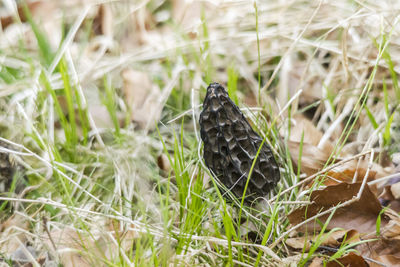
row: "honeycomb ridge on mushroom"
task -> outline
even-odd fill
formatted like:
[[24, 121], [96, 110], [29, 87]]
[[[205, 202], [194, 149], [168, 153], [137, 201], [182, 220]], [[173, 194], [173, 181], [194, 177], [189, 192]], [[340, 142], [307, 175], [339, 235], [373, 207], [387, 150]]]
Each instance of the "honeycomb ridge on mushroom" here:
[[[238, 198], [242, 198], [245, 187], [251, 167], [256, 156], [263, 139], [254, 131], [240, 110], [229, 97], [227, 92], [219, 83], [211, 83], [207, 89], [207, 91], [199, 121], [201, 138], [204, 144], [204, 148], [203, 157], [206, 165], [221, 183]], [[245, 197], [245, 201], [252, 201], [259, 197], [265, 197], [276, 185], [280, 178], [280, 174], [278, 165], [269, 146], [264, 142], [251, 174]]]

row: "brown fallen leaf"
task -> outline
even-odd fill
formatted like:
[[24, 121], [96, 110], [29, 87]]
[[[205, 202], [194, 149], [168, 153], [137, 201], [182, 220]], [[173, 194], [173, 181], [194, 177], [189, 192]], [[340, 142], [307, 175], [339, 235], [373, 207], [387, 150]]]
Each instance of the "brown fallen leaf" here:
[[[338, 167], [327, 172], [326, 178], [324, 182], [325, 185], [335, 185], [343, 182], [352, 183], [354, 178], [356, 182], [361, 182], [367, 173], [368, 163], [366, 160], [362, 159], [359, 164], [356, 159], [349, 161]], [[301, 171], [310, 176], [323, 169], [330, 156], [330, 152], [327, 150], [323, 150], [308, 144], [303, 144], [302, 150], [301, 167]], [[372, 181], [376, 179], [388, 175], [376, 164], [374, 164], [368, 173], [367, 181]], [[300, 143], [289, 141], [288, 144], [292, 159], [296, 166], [297, 166], [300, 148]], [[374, 192], [378, 192], [378, 191], [375, 185], [371, 188]], [[336, 160], [331, 160], [332, 163], [336, 163]]]
[[369, 265], [372, 267], [381, 267], [384, 263], [386, 266], [397, 267], [395, 266], [400, 266], [400, 257], [395, 256], [391, 255], [374, 255], [373, 259], [377, 261], [383, 264], [372, 263]]
[[[395, 240], [385, 239], [382, 239], [370, 242], [361, 244], [356, 247], [360, 254], [366, 257], [370, 258], [386, 265], [387, 266], [400, 266], [400, 240], [394, 239]], [[370, 262], [370, 266], [379, 267], [383, 266], [373, 262]]]
[[[305, 173], [310, 176], [323, 169], [324, 166], [330, 155], [328, 152], [320, 149], [315, 146], [309, 144], [303, 143], [302, 151], [301, 164], [301, 172]], [[298, 161], [300, 150], [300, 142], [288, 141], [288, 145], [292, 160], [296, 167], [298, 167]]]
[[[328, 266], [365, 266], [365, 256], [388, 265], [386, 266], [396, 266], [400, 260], [400, 215], [390, 209], [386, 209], [381, 216], [380, 236], [376, 236], [376, 221], [378, 216], [381, 211], [381, 207], [377, 199], [366, 186], [361, 197], [361, 199], [343, 207], [337, 209], [330, 222], [327, 228], [330, 229], [336, 227], [347, 229], [356, 229], [358, 230], [349, 231], [346, 237], [346, 243], [354, 243], [362, 240], [371, 239], [375, 239], [369, 242], [361, 244], [355, 247], [360, 253], [360, 256], [354, 255], [348, 255], [339, 259], [339, 262], [329, 262]], [[360, 188], [361, 183], [351, 184], [347, 184], [343, 183], [338, 185], [330, 186], [322, 190], [315, 191], [311, 194], [310, 198], [314, 203], [296, 210], [289, 215], [289, 219], [292, 224], [297, 224], [303, 222], [307, 218], [336, 205], [352, 199], [356, 196]], [[287, 245], [297, 249], [303, 249], [304, 245], [307, 250], [316, 237], [310, 235], [299, 238], [290, 238], [286, 241]], [[301, 227], [302, 231], [312, 232], [320, 229], [319, 224], [311, 222]], [[343, 242], [340, 237], [341, 232], [339, 230], [336, 237], [330, 235], [326, 243], [334, 244]], [[328, 215], [318, 217], [323, 224], [326, 220]], [[369, 262], [370, 266], [379, 266], [381, 265]], [[362, 235], [358, 235], [357, 231], [360, 231]]]
[[328, 267], [340, 267], [344, 266], [349, 267], [366, 267], [370, 266], [365, 260], [363, 257], [352, 252], [334, 261], [330, 261], [325, 265]]
[[[323, 133], [315, 127], [313, 123], [302, 115], [295, 115], [293, 118], [294, 121], [289, 140], [288, 145], [292, 160], [297, 168], [300, 149], [300, 144], [303, 135], [303, 140], [301, 162], [301, 172], [306, 173], [309, 177], [324, 168], [327, 161], [334, 163], [346, 156], [350, 156], [342, 152], [342, 153], [331, 158], [331, 154], [335, 152], [333, 143], [328, 140], [321, 145], [320, 143], [323, 136]], [[354, 159], [356, 160], [349, 161], [327, 173], [327, 178], [324, 183], [327, 185], [332, 185], [344, 182], [350, 183], [362, 181], [367, 173], [367, 169], [370, 167], [368, 174], [367, 180], [371, 181], [375, 179], [389, 175], [391, 173], [378, 164], [373, 163], [371, 168], [367, 159]], [[378, 190], [375, 185], [372, 189], [378, 194]]]
[[[355, 160], [354, 160], [340, 166], [334, 170], [328, 172], [327, 174], [327, 178], [325, 182], [325, 185], [334, 185], [342, 182], [351, 183], [353, 182], [354, 176], [357, 183], [358, 182], [362, 182], [365, 177], [367, 173], [367, 169], [366, 168], [358, 167], [357, 169], [357, 164]], [[377, 172], [373, 170], [370, 170], [368, 174], [367, 179], [368, 182], [374, 180]]]
[[[316, 235], [309, 236], [305, 235], [298, 237], [290, 238], [286, 240], [286, 244], [293, 248], [298, 249], [304, 249], [307, 253], [311, 247], [313, 243], [317, 240], [318, 236]], [[332, 233], [325, 233], [320, 237], [323, 241], [320, 245], [327, 246], [337, 246], [340, 244], [335, 236], [335, 234], [340, 234], [338, 235], [343, 236], [342, 232], [346, 232], [344, 231], [336, 231]]]
[[311, 175], [321, 170], [330, 157], [334, 147], [332, 143], [328, 141], [324, 143], [323, 147], [318, 147], [320, 141], [323, 136], [323, 133], [315, 127], [313, 123], [302, 115], [297, 113], [293, 118], [293, 125], [289, 139], [288, 145], [292, 160], [297, 167], [300, 150], [300, 143], [303, 138], [302, 150], [301, 165], [300, 167], [302, 172], [308, 174], [306, 175]]
[[380, 233], [384, 238], [391, 239], [395, 239], [400, 240], [400, 215], [396, 212], [390, 209], [386, 209], [383, 214], [391, 220], [384, 226], [380, 228]]
[[[353, 202], [346, 206], [337, 209], [334, 214], [327, 228], [328, 230], [337, 227], [347, 230], [354, 229], [361, 233], [370, 233], [376, 231], [376, 221], [382, 208], [378, 200], [371, 191], [368, 185], [366, 185], [361, 195], [360, 199]], [[310, 199], [313, 203], [309, 205], [298, 208], [288, 215], [288, 219], [293, 226], [301, 223], [305, 220], [323, 211], [325, 211], [341, 203], [351, 200], [356, 197], [361, 186], [361, 183], [348, 184], [342, 183], [337, 185], [329, 186], [321, 190], [316, 190], [311, 193]], [[320, 225], [315, 220], [301, 226], [301, 229], [308, 232], [313, 232], [321, 229]], [[383, 227], [387, 224], [389, 220], [386, 216], [382, 216], [381, 224]], [[328, 214], [317, 218], [324, 224], [329, 216]]]
[[[320, 141], [323, 136], [322, 132], [316, 128], [312, 122], [301, 114], [296, 114], [293, 118], [294, 121], [289, 140], [295, 142], [300, 142], [303, 135], [303, 143], [309, 144], [316, 147], [318, 146]], [[327, 141], [321, 149], [329, 152], [333, 152], [333, 144]]]
[[[353, 182], [360, 182], [364, 179], [367, 174], [367, 170], [369, 169], [367, 180], [369, 182], [389, 175], [393, 173], [393, 170], [390, 168], [384, 168], [376, 163], [371, 163], [366, 159], [363, 158], [359, 160], [355, 159], [344, 164], [327, 173], [329, 176], [342, 182], [352, 183]], [[378, 196], [383, 190], [383, 186], [376, 184], [371, 188]], [[324, 184], [328, 185], [338, 183], [331, 179]]]

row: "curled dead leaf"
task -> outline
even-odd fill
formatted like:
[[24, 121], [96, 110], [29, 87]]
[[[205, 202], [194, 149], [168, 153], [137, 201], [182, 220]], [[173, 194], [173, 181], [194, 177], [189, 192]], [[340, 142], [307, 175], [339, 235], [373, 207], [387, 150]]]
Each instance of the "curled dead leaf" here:
[[[333, 143], [328, 140], [323, 141], [323, 133], [315, 127], [311, 121], [301, 115], [297, 115], [293, 117], [293, 125], [288, 143], [288, 145], [292, 160], [297, 167], [298, 163], [299, 155], [301, 149], [301, 158], [300, 167], [302, 172], [310, 176], [324, 168], [327, 161], [331, 163], [335, 163], [346, 155], [342, 153], [333, 157], [331, 156], [335, 151]], [[369, 168], [367, 180], [370, 181], [388, 175], [388, 172], [378, 164], [373, 163], [371, 167], [367, 159], [357, 159], [349, 161], [327, 173], [327, 178], [324, 185], [332, 185], [344, 182], [350, 183], [362, 181], [367, 173], [368, 168]], [[300, 150], [300, 143], [303, 139], [303, 143]], [[375, 185], [373, 191], [378, 192]]]
[[400, 220], [398, 219], [396, 220], [390, 220], [388, 224], [381, 230], [381, 234], [386, 238], [399, 239], [400, 241]]
[[[361, 233], [370, 233], [376, 231], [376, 221], [382, 208], [378, 200], [371, 191], [368, 185], [366, 185], [358, 201], [356, 197], [361, 187], [361, 183], [348, 184], [342, 183], [337, 185], [329, 186], [321, 190], [316, 190], [311, 193], [310, 199], [313, 203], [307, 206], [300, 207], [288, 215], [289, 222], [294, 225], [300, 224], [307, 219], [342, 203], [348, 202], [349, 204], [337, 209], [329, 223], [327, 229], [332, 229], [338, 227], [347, 230], [355, 229]], [[315, 220], [302, 225], [301, 229], [308, 232], [313, 232], [322, 228]], [[381, 225], [385, 226], [389, 220], [386, 216], [382, 216]], [[317, 218], [324, 224], [327, 220], [329, 214]]]

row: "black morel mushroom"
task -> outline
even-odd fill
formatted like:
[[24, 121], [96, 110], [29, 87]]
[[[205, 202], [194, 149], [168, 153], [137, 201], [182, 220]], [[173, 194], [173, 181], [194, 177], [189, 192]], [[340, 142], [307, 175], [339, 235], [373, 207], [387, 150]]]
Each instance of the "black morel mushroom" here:
[[[259, 148], [262, 142], [262, 138], [254, 131], [238, 107], [233, 103], [225, 89], [219, 83], [211, 83], [207, 89], [207, 93], [203, 105], [203, 110], [200, 115], [201, 137], [204, 143], [204, 159], [207, 166], [213, 173], [220, 182], [238, 198], [242, 197], [250, 170]], [[276, 185], [280, 178], [279, 168], [268, 145], [264, 142], [253, 169], [250, 178], [246, 192], [246, 200], [251, 201], [259, 197], [265, 197]]]

